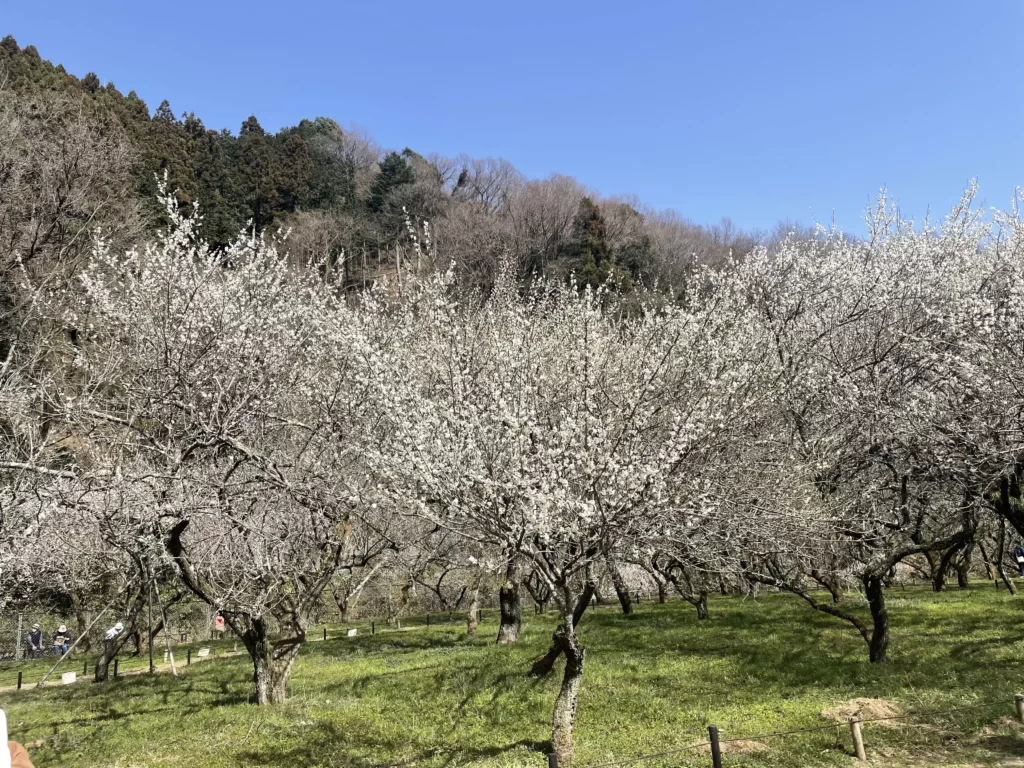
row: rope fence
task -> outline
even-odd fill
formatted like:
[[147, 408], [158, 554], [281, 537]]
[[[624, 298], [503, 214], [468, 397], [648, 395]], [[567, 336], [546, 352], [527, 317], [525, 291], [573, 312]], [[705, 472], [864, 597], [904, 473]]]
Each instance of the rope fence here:
[[[788, 730], [745, 735], [722, 739], [717, 725], [709, 725], [707, 737], [685, 746], [654, 753], [650, 753], [604, 762], [588, 764], [585, 768], [609, 768], [639, 764], [698, 750], [708, 750], [712, 768], [726, 768], [721, 746], [726, 744], [744, 742], [761, 742], [767, 739], [780, 738], [801, 734], [836, 730], [838, 742], [844, 723], [834, 722], [829, 724]], [[1007, 707], [1008, 701], [1000, 700], [943, 710], [935, 710], [883, 717], [849, 719], [845, 725], [849, 728], [854, 752], [858, 761], [868, 760], [862, 727], [866, 724], [909, 719], [934, 719], [939, 717], [964, 712]], [[1013, 698], [1017, 720], [1024, 725], [1024, 694], [1018, 694]], [[559, 768], [560, 764], [556, 754], [547, 754], [547, 768]], [[912, 723], [920, 727], [927, 727], [927, 723]]]
[[[380, 623], [375, 619], [312, 628], [307, 635], [307, 641], [324, 641], [349, 637], [414, 631], [435, 627], [449, 627], [467, 622], [466, 612], [448, 611], [407, 616], [389, 623], [385, 620]], [[19, 690], [36, 686], [58, 657], [48, 652], [39, 657], [29, 659], [25, 654], [18, 663], [8, 659], [0, 661], [0, 690]], [[193, 660], [230, 657], [241, 653], [237, 639], [196, 640], [187, 644], [177, 641], [172, 643], [175, 661], [180, 666], [190, 666]], [[151, 671], [145, 652], [118, 655], [110, 663], [111, 677], [139, 674]], [[90, 670], [94, 673], [97, 654], [76, 652], [61, 656], [60, 660], [66, 671], [74, 671], [84, 678], [90, 677]], [[478, 623], [483, 624], [486, 618], [497, 615], [495, 609], [480, 609], [477, 616]], [[155, 661], [161, 665], [169, 663], [166, 651], [161, 647], [157, 652]], [[209, 649], [209, 655], [198, 656], [201, 647]], [[58, 678], [54, 685], [62, 684]]]

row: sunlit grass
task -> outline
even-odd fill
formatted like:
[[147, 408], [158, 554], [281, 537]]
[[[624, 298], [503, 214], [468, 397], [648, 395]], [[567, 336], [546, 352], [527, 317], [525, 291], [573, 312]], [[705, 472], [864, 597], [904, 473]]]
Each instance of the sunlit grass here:
[[[1024, 751], [1024, 743], [1005, 719], [1013, 715], [1013, 694], [1024, 689], [1022, 603], [981, 584], [970, 591], [936, 595], [923, 588], [891, 593], [893, 632], [890, 664], [868, 665], [865, 644], [847, 625], [811, 611], [795, 598], [772, 594], [754, 601], [737, 598], [712, 599], [710, 620], [698, 623], [689, 604], [641, 605], [632, 618], [607, 608], [587, 615], [580, 628], [588, 656], [577, 726], [577, 766], [684, 747], [704, 737], [708, 723], [718, 724], [723, 738], [750, 737], [763, 743], [763, 751], [727, 752], [727, 766], [825, 766], [850, 764], [849, 736], [845, 727], [781, 738], [756, 739], [761, 733], [822, 725], [821, 710], [855, 697], [888, 698], [910, 713], [952, 709], [995, 700], [1000, 706], [925, 718], [927, 728], [864, 727], [869, 752], [884, 765], [992, 765]], [[249, 703], [251, 670], [245, 657], [224, 657], [187, 668], [182, 678], [129, 676], [102, 686], [88, 684], [1, 694], [14, 739], [44, 742], [32, 752], [37, 766], [354, 766], [543, 766], [558, 675], [539, 682], [525, 677], [530, 661], [547, 647], [554, 617], [526, 616], [521, 643], [513, 648], [493, 646], [496, 612], [490, 611], [478, 637], [467, 638], [461, 623], [377, 634], [309, 643], [296, 666], [288, 705], [261, 709]], [[657, 767], [710, 765], [707, 754], [695, 751], [638, 764]]]

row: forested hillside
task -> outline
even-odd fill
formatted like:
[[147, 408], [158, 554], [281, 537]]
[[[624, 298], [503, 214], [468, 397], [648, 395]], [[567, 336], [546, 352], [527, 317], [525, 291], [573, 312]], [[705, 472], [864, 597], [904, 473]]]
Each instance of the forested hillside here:
[[164, 173], [181, 201], [201, 204], [204, 239], [222, 247], [248, 226], [260, 231], [290, 230], [289, 254], [299, 260], [318, 259], [343, 272], [350, 285], [363, 284], [413, 258], [407, 222], [420, 229], [429, 221], [429, 237], [469, 284], [489, 286], [500, 260], [509, 258], [524, 278], [540, 272], [562, 275], [573, 269], [586, 282], [603, 282], [611, 272], [620, 289], [627, 290], [638, 281], [681, 289], [687, 269], [695, 262], [715, 262], [749, 250], [757, 238], [734, 227], [728, 219], [713, 227], [697, 226], [673, 212], [650, 212], [636, 200], [603, 199], [565, 175], [530, 181], [503, 159], [424, 156], [410, 148], [386, 152], [361, 132], [345, 130], [330, 117], [313, 117], [270, 134], [250, 115], [236, 132], [211, 130], [191, 111], [177, 113], [165, 100], [152, 111], [131, 89], [126, 94], [93, 72], [78, 77], [41, 58], [32, 44], [23, 48], [10, 35], [0, 42], [0, 229], [4, 235], [1, 256], [8, 267], [15, 252], [26, 262], [59, 256], [63, 263], [91, 244], [91, 231], [99, 226], [110, 237], [130, 241], [139, 232], [165, 224], [156, 197], [158, 180]]

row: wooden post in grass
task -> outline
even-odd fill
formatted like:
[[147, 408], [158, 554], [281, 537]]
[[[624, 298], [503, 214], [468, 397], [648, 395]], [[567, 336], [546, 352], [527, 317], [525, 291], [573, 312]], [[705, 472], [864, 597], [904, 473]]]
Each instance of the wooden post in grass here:
[[548, 764], [548, 768], [558, 768], [558, 759], [556, 754], [552, 753], [547, 755]]
[[22, 687], [22, 684], [23, 672], [19, 670], [17, 677], [17, 688], [19, 691]]
[[1015, 705], [1017, 717], [1020, 722], [1024, 723], [1024, 694], [1016, 694], [1015, 697]]
[[88, 674], [88, 661], [86, 658], [83, 663], [83, 677], [87, 676]]
[[328, 628], [324, 627], [323, 632], [323, 640], [326, 641], [327, 641], [327, 629]]
[[426, 626], [430, 627], [430, 614], [429, 611], [426, 615]]
[[118, 670], [119, 660], [116, 656], [114, 659], [114, 670], [113, 675], [115, 679], [118, 677]]
[[849, 722], [854, 747], [857, 759], [863, 761], [867, 760], [861, 728], [861, 724], [859, 720], [851, 719]]
[[190, 647], [187, 651], [186, 665], [190, 665], [191, 663], [191, 651]]
[[374, 635], [375, 633], [375, 622], [373, 621], [371, 621], [371, 635]]
[[723, 768], [718, 727], [712, 724], [708, 728], [709, 737], [711, 750], [712, 764], [714, 768]]
[[17, 625], [14, 650], [15, 648], [15, 661], [21, 661], [23, 654], [22, 650], [24, 646], [23, 627], [23, 613], [19, 611], [17, 619]]

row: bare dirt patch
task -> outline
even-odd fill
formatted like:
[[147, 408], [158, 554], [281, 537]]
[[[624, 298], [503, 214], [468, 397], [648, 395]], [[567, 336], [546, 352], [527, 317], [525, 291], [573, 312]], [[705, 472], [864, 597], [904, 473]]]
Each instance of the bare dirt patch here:
[[[720, 745], [722, 753], [728, 755], [750, 755], [763, 753], [768, 750], [768, 746], [761, 742], [745, 739], [738, 739], [734, 740], [723, 740]], [[701, 751], [706, 754], [710, 754], [710, 745], [704, 743], [701, 747]]]
[[895, 728], [903, 727], [903, 723], [898, 720], [888, 719], [902, 716], [903, 712], [894, 702], [884, 699], [858, 698], [844, 702], [821, 712], [821, 716], [825, 719], [845, 724], [852, 719], [864, 721], [871, 720], [878, 720], [872, 724], [882, 727]]

